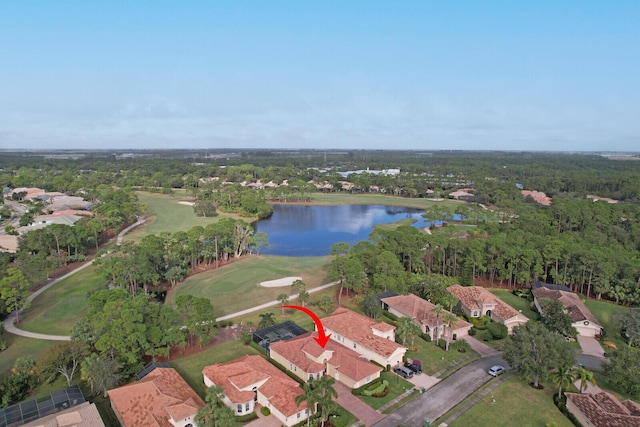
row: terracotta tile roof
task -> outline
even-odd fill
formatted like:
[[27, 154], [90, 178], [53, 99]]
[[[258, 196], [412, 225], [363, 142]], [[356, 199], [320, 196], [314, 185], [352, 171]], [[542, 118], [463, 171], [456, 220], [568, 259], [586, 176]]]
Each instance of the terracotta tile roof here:
[[[393, 341], [373, 334], [372, 328], [380, 330], [384, 327], [387, 330], [395, 329], [390, 325], [391, 329], [379, 325], [384, 322], [377, 322], [367, 317], [343, 308], [337, 308], [333, 314], [322, 319], [324, 326], [329, 329], [374, 352], [387, 358], [400, 348], [406, 348], [398, 344]], [[331, 339], [336, 339], [332, 334]]]
[[567, 399], [575, 405], [590, 422], [593, 427], [636, 427], [640, 425], [640, 415], [631, 411], [629, 407], [638, 407], [637, 403], [629, 401], [620, 402], [613, 396], [603, 391], [595, 394], [583, 394], [566, 392]]
[[515, 309], [482, 287], [474, 286], [464, 287], [460, 285], [452, 285], [447, 288], [448, 291], [459, 299], [463, 305], [472, 310], [475, 309], [480, 309], [482, 304], [495, 304], [495, 308], [491, 311], [498, 315], [503, 321], [507, 321], [513, 317], [518, 316], [527, 317]]
[[[409, 317], [427, 326], [431, 329], [435, 328], [438, 323], [436, 319], [436, 314], [432, 311], [435, 305], [413, 294], [402, 295], [383, 298], [380, 300], [390, 307], [402, 313], [404, 316]], [[454, 325], [455, 330], [456, 329], [472, 325], [471, 324], [459, 318]], [[439, 323], [442, 324], [442, 319], [444, 314], [449, 313], [446, 309], [441, 313]]]
[[564, 306], [567, 309], [567, 313], [573, 322], [579, 322], [587, 320], [596, 325], [601, 325], [595, 317], [581, 300], [579, 296], [572, 292], [557, 290], [552, 290], [544, 287], [540, 287], [531, 291], [538, 301], [544, 298], [561, 301]]
[[532, 197], [534, 201], [545, 206], [550, 206], [552, 202], [552, 199], [547, 196], [544, 192], [536, 191], [525, 190], [521, 190], [521, 193], [523, 197], [527, 197], [528, 196]]
[[204, 376], [223, 389], [225, 395], [234, 403], [244, 403], [254, 398], [253, 387], [257, 386], [259, 392], [272, 402], [270, 403], [286, 416], [290, 416], [307, 407], [305, 402], [298, 407], [295, 403], [295, 397], [303, 392], [298, 383], [261, 357], [256, 355], [248, 355], [228, 362], [206, 366], [202, 371]]
[[310, 359], [308, 355], [318, 358], [324, 353], [329, 363], [337, 368], [341, 375], [345, 375], [355, 381], [361, 381], [374, 374], [382, 370], [382, 368], [370, 362], [366, 359], [356, 352], [332, 340], [328, 341], [324, 350], [314, 339], [318, 334], [314, 332], [310, 332], [286, 341], [281, 341], [270, 345], [270, 351], [274, 351], [304, 370], [308, 373], [322, 372], [324, 369], [324, 365]]
[[[191, 414], [195, 415], [198, 408], [205, 406], [203, 401], [173, 368], [156, 368], [140, 381], [115, 389], [108, 391], [112, 404], [119, 414], [125, 427], [173, 427], [169, 420], [171, 414], [168, 409], [173, 408], [175, 414], [183, 414], [187, 413], [187, 407], [191, 407]], [[176, 405], [183, 405], [179, 410]]]

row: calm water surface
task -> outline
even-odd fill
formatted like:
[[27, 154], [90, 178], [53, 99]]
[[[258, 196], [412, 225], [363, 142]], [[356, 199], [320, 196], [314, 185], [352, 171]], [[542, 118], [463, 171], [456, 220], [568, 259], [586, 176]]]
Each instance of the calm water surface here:
[[329, 255], [330, 249], [333, 244], [339, 242], [347, 242], [352, 245], [364, 240], [368, 240], [368, 235], [373, 229], [374, 224], [395, 222], [405, 218], [412, 218], [418, 221], [412, 225], [418, 227], [425, 227], [431, 225], [421, 215], [425, 210], [402, 207], [374, 205], [307, 206], [299, 205], [275, 204], [273, 208], [273, 215], [269, 218], [261, 220], [254, 224], [256, 231], [264, 232], [268, 235], [270, 248], [261, 250], [261, 253], [286, 256], [320, 256]]

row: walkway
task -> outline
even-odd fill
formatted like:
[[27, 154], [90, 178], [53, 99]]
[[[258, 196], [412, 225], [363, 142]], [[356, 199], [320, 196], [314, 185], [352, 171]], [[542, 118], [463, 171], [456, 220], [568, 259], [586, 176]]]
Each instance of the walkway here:
[[[70, 341], [70, 336], [52, 335], [36, 333], [25, 331], [16, 327], [15, 323], [17, 319], [17, 313], [14, 311], [3, 321], [4, 330], [15, 335], [36, 339], [59, 341]], [[92, 265], [95, 259], [93, 259], [64, 275], [53, 280], [32, 294], [27, 299], [27, 303], [29, 303], [42, 293], [63, 280]], [[145, 218], [139, 217], [137, 222], [122, 230], [118, 235], [117, 240], [117, 244], [120, 245], [125, 234], [135, 227], [145, 223]]]
[[338, 394], [336, 402], [357, 417], [359, 421], [359, 425], [365, 425], [365, 427], [369, 427], [386, 417], [372, 408], [353, 395], [350, 388], [339, 382], [335, 382], [334, 387]]
[[[272, 301], [266, 303], [243, 310], [227, 315], [219, 317], [216, 320], [217, 322], [230, 319], [267, 308], [269, 307], [282, 305], [280, 301]], [[339, 282], [332, 282], [309, 290], [307, 291], [311, 294], [337, 285]], [[289, 296], [290, 301], [297, 299], [298, 295], [297, 294]]]

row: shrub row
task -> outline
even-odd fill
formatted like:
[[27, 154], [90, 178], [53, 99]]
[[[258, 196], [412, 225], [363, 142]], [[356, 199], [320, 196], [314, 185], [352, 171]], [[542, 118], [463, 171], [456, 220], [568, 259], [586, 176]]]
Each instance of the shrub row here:
[[[361, 395], [367, 396], [380, 397], [386, 396], [388, 392], [388, 380], [384, 380], [378, 384], [377, 385], [377, 386], [372, 389], [371, 387], [367, 387], [366, 389], [362, 391]], [[386, 393], [384, 393], [385, 391], [386, 389]]]
[[[234, 421], [237, 422], [245, 423], [253, 420], [258, 418], [257, 414], [254, 412], [253, 412], [240, 416], [235, 416]], [[264, 408], [265, 409], [269, 412], [269, 408], [263, 407], [262, 406], [261, 411], [261, 413]]]

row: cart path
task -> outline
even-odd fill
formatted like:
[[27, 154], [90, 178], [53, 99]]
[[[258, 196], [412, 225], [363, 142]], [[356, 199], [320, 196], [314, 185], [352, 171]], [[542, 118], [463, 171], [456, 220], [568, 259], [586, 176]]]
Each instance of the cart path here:
[[[35, 333], [23, 330], [16, 327], [15, 323], [17, 319], [17, 313], [14, 311], [3, 321], [4, 330], [15, 335], [31, 338], [38, 339], [56, 341], [70, 341], [70, 336], [54, 335]], [[56, 284], [93, 264], [95, 260], [95, 258], [91, 260], [62, 276], [51, 281], [41, 288], [36, 291], [27, 298], [27, 302], [30, 302], [42, 293]], [[120, 245], [125, 234], [135, 227], [139, 226], [145, 222], [145, 218], [141, 217], [133, 224], [122, 230], [118, 235], [117, 240], [117, 244]]]

